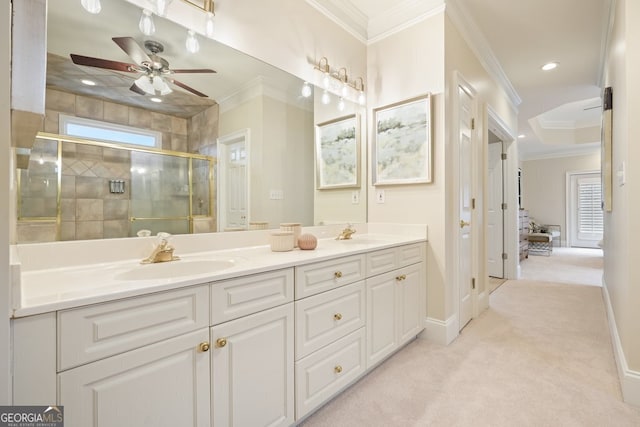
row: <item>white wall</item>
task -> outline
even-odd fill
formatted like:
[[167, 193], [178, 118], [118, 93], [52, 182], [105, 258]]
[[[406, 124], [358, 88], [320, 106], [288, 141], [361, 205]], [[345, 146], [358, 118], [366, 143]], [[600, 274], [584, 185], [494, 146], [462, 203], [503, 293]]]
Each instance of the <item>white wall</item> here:
[[[623, 394], [627, 401], [640, 406], [640, 312], [637, 307], [640, 300], [640, 270], [637, 264], [637, 246], [635, 238], [640, 232], [640, 180], [640, 129], [635, 124], [640, 116], [640, 83], [637, 77], [640, 73], [640, 27], [636, 24], [640, 19], [640, 2], [633, 0], [617, 0], [614, 26], [608, 47], [608, 55], [605, 73], [605, 86], [611, 86], [613, 91], [612, 167], [613, 171], [612, 212], [605, 212], [604, 271], [605, 294], [609, 297], [610, 306], [617, 328], [614, 332], [614, 347], [617, 351]], [[624, 162], [626, 173], [626, 184], [620, 185], [614, 175]]]
[[[432, 93], [432, 129], [433, 182], [429, 184], [402, 185], [381, 187], [385, 192], [385, 204], [376, 203], [375, 196], [376, 187], [369, 186], [368, 209], [368, 222], [381, 222], [420, 223], [428, 225], [429, 241], [427, 256], [427, 309], [428, 317], [446, 321], [445, 298], [446, 283], [445, 272], [446, 265], [445, 254], [445, 187], [444, 92], [445, 86], [444, 63], [444, 13], [441, 12], [409, 28], [370, 45], [368, 49], [368, 107], [372, 109], [428, 93]], [[370, 109], [368, 141], [370, 154], [374, 136], [375, 121]], [[369, 183], [371, 183], [371, 171], [369, 171]]]
[[567, 233], [566, 218], [567, 201], [566, 186], [566, 174], [569, 172], [600, 171], [600, 151], [587, 155], [522, 161], [522, 207], [529, 211], [529, 216], [541, 224], [557, 224], [561, 226], [561, 241], [566, 242]]
[[11, 51], [11, 0], [0, 0], [0, 66], [0, 152], [4, 153], [0, 158], [0, 199], [6, 201], [0, 205], [0, 253], [0, 405], [10, 405], [10, 376], [9, 365], [10, 361], [9, 346], [10, 341], [9, 328], [10, 301], [9, 284], [9, 257], [10, 229], [12, 225], [10, 218], [10, 208], [13, 204], [7, 202], [10, 198], [10, 179], [12, 175], [10, 165], [10, 105], [11, 81], [10, 77]]

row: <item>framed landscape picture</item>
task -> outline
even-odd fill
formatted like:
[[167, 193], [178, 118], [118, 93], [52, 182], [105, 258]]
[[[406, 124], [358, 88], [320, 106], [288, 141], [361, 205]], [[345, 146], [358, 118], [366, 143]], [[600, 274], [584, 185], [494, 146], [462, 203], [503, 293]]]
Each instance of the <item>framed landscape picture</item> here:
[[358, 119], [357, 115], [350, 115], [316, 125], [316, 175], [317, 189], [327, 189], [359, 187], [359, 170], [360, 148]]
[[373, 185], [428, 183], [432, 182], [431, 114], [431, 98], [429, 94], [386, 106], [374, 109], [375, 131], [374, 135], [372, 159]]

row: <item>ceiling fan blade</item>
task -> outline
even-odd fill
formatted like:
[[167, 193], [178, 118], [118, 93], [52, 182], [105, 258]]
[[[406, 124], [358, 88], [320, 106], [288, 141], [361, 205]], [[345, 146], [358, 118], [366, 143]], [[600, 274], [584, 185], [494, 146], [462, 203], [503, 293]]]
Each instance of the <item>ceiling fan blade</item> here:
[[112, 40], [139, 65], [145, 64], [149, 64], [153, 62], [144, 49], [131, 37], [113, 37]]
[[217, 71], [210, 69], [174, 69], [170, 70], [170, 73], [217, 73]]
[[190, 87], [185, 84], [173, 79], [168, 78], [165, 80], [167, 80], [173, 84], [194, 94], [201, 97], [207, 97], [209, 96], [205, 94], [194, 89]]
[[134, 83], [133, 83], [131, 87], [130, 86], [130, 90], [141, 95], [146, 95], [145, 91], [143, 90]]
[[74, 64], [79, 65], [88, 66], [107, 69], [125, 72], [139, 72], [138, 68], [136, 65], [115, 61], [73, 54], [69, 54]]

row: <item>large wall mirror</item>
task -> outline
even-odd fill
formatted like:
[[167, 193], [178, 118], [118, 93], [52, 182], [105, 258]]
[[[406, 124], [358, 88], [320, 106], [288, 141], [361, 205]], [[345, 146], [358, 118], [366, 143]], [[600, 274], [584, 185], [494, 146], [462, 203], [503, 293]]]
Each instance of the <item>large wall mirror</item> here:
[[[143, 35], [143, 10], [123, 0], [103, 1], [100, 15], [87, 14], [78, 0], [49, 0], [47, 27], [47, 66], [44, 126], [33, 144], [27, 164], [19, 164], [18, 243], [136, 236], [139, 231], [182, 233], [247, 230], [278, 227], [281, 222], [298, 222], [305, 226], [341, 222], [366, 222], [366, 161], [360, 162], [358, 185], [350, 188], [318, 189], [316, 174], [316, 145], [317, 125], [349, 114], [357, 117], [357, 137], [362, 148], [361, 158], [366, 159], [366, 110], [355, 104], [322, 103], [302, 94], [303, 80], [197, 33], [198, 50], [187, 48], [188, 29], [156, 15], [151, 15], [155, 32]], [[139, 65], [151, 59], [159, 72], [154, 75]], [[122, 63], [136, 65], [136, 71], [123, 67]]]

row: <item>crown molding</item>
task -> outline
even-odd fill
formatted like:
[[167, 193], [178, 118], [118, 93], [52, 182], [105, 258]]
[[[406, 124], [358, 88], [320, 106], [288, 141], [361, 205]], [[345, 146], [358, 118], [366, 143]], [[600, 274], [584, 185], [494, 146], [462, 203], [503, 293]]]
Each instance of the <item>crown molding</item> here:
[[598, 153], [600, 151], [601, 147], [600, 143], [596, 142], [592, 143], [577, 144], [573, 147], [566, 147], [554, 149], [552, 151], [534, 152], [529, 153], [525, 150], [519, 147], [519, 156], [521, 161], [541, 160], [548, 159], [570, 157], [576, 157], [590, 155]]
[[227, 112], [252, 99], [265, 96], [307, 111], [313, 111], [313, 102], [307, 102], [307, 98], [301, 98], [298, 92], [293, 93], [285, 88], [280, 87], [274, 82], [270, 81], [262, 76], [258, 76], [245, 84], [232, 94], [218, 100], [219, 107], [221, 113]]
[[364, 44], [367, 44], [368, 35], [367, 31], [368, 19], [363, 13], [348, 0], [304, 0], [310, 5]]
[[516, 111], [522, 100], [511, 83], [483, 34], [471, 16], [458, 0], [446, 0], [446, 12], [454, 25], [475, 54], [484, 68], [491, 76], [503, 89], [513, 105]]
[[422, 21], [445, 11], [445, 0], [405, 0], [384, 11], [384, 13], [370, 18], [368, 25], [368, 44], [372, 44], [412, 26]]

